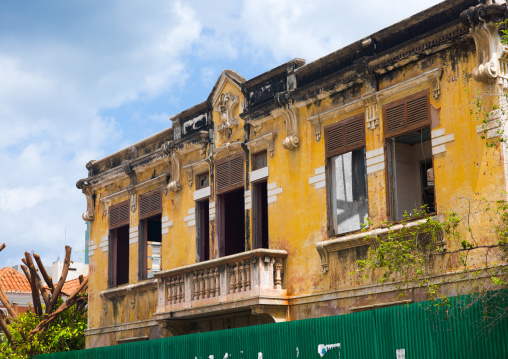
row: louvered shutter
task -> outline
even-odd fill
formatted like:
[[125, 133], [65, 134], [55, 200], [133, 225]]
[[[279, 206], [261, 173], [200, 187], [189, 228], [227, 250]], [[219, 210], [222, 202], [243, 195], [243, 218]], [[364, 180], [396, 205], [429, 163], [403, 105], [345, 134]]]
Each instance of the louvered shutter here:
[[139, 220], [146, 218], [162, 213], [162, 189], [157, 189], [159, 190], [152, 191], [142, 195], [140, 195], [139, 200]]
[[327, 127], [324, 128], [325, 140], [326, 156], [329, 157], [338, 155], [342, 153], [348, 152], [361, 147], [365, 146], [365, 126], [364, 115], [362, 114]]
[[243, 186], [244, 182], [244, 158], [243, 154], [242, 154], [229, 158], [224, 159], [217, 162], [215, 167], [216, 189], [217, 193], [222, 193], [234, 189], [238, 188]]
[[429, 91], [427, 90], [413, 95], [391, 103], [383, 107], [383, 116], [385, 120], [385, 136], [389, 137], [426, 126], [430, 123], [430, 110]]
[[128, 200], [115, 205], [114, 205], [109, 208], [109, 228], [112, 229], [125, 225], [129, 225], [130, 220], [129, 213], [130, 202]]

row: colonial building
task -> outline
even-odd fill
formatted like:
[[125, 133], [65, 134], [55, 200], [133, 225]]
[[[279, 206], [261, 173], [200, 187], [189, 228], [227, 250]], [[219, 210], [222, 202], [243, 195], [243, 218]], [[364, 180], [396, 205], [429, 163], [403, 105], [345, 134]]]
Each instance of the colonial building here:
[[[424, 300], [425, 292], [413, 287], [400, 299], [396, 284], [382, 285], [376, 277], [367, 283], [352, 275], [356, 260], [366, 256], [369, 243], [363, 238], [386, 233], [384, 221], [397, 221], [423, 204], [437, 218], [452, 210], [464, 216], [480, 198], [502, 199], [506, 184], [507, 163], [505, 143], [495, 142], [505, 113], [494, 108], [505, 106], [503, 91], [508, 83], [508, 49], [501, 44], [497, 24], [507, 16], [506, 4], [480, 4], [475, 0], [448, 0], [308, 64], [302, 59], [295, 59], [249, 80], [230, 70], [223, 71], [206, 100], [172, 117], [169, 128], [102, 159], [87, 163], [88, 177], [77, 182], [87, 199], [87, 209], [82, 218], [90, 223], [89, 262], [90, 266], [88, 347], [108, 346], [118, 343], [275, 322], [349, 313], [370, 308]], [[453, 277], [459, 257], [445, 254], [433, 264], [437, 282]], [[472, 105], [479, 95], [492, 112], [483, 125]], [[472, 221], [473, 229], [491, 233], [487, 220]], [[459, 244], [444, 236], [444, 252], [453, 252]], [[493, 244], [493, 235], [485, 235], [480, 241]], [[453, 296], [461, 291], [451, 285], [447, 292]], [[360, 229], [371, 220], [367, 232]], [[494, 147], [484, 145], [494, 139]]]

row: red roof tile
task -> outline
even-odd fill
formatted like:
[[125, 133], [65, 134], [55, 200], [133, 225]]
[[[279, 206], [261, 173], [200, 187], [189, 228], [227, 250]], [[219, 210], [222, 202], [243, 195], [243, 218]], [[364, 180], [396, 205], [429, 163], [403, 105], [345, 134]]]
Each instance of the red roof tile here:
[[[79, 278], [75, 278], [77, 279], [70, 280], [65, 282], [63, 287], [62, 289], [62, 293], [69, 296], [80, 286]], [[84, 279], [88, 278], [85, 275]]]
[[10, 267], [0, 268], [0, 285], [5, 293], [31, 293], [31, 288], [29, 283], [25, 276], [14, 269]]

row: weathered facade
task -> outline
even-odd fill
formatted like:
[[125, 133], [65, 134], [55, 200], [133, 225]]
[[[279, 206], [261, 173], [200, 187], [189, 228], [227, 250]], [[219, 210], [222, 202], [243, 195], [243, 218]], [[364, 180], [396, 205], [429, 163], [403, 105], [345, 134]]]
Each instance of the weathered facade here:
[[[505, 106], [503, 91], [508, 83], [508, 51], [500, 42], [497, 24], [507, 16], [506, 4], [479, 4], [474, 0], [449, 0], [313, 62], [295, 59], [248, 81], [229, 69], [223, 72], [205, 101], [172, 117], [172, 127], [105, 158], [87, 163], [88, 177], [76, 183], [87, 197], [87, 209], [82, 218], [90, 223], [90, 267], [88, 348], [125, 342], [252, 325], [348, 313], [372, 307], [425, 300], [423, 292], [415, 288], [400, 299], [396, 284], [382, 286], [376, 278], [367, 283], [350, 274], [357, 259], [365, 257], [368, 246], [365, 236], [384, 234], [383, 221], [399, 221], [404, 213], [427, 204], [428, 211], [439, 217], [452, 209], [462, 215], [480, 198], [503, 199], [506, 188], [506, 146], [500, 142], [492, 148], [486, 148], [482, 123], [476, 119], [472, 106], [479, 93], [490, 108]], [[438, 282], [454, 277], [459, 257], [445, 254], [433, 264]], [[495, 139], [504, 113], [495, 109], [486, 125], [488, 139]], [[488, 221], [478, 214], [473, 229], [490, 231]], [[442, 244], [451, 253], [458, 244], [445, 237]], [[359, 231], [368, 217], [372, 223], [366, 233]], [[449, 286], [449, 295], [459, 294], [458, 286]], [[487, 235], [479, 239], [490, 244], [494, 237]]]

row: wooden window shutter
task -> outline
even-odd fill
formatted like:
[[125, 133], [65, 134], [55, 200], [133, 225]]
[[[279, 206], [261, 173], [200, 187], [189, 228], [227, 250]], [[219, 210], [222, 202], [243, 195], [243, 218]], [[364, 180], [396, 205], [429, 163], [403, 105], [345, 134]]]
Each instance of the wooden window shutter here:
[[385, 105], [383, 108], [383, 116], [385, 120], [385, 137], [389, 137], [426, 126], [430, 123], [430, 110], [429, 91], [427, 90]]
[[146, 218], [162, 213], [162, 189], [158, 189], [139, 196], [139, 220]]
[[362, 114], [329, 126], [324, 128], [326, 156], [329, 157], [338, 155], [365, 146], [365, 126], [364, 115]]
[[122, 202], [112, 206], [109, 209], [109, 228], [112, 229], [125, 225], [129, 225], [130, 221], [130, 204], [129, 200]]
[[222, 193], [236, 188], [243, 187], [244, 181], [244, 158], [243, 153], [239, 155], [221, 160], [216, 163], [216, 171], [215, 175], [216, 181], [216, 187], [217, 193]]

